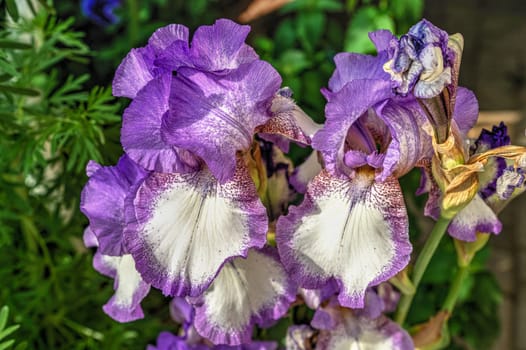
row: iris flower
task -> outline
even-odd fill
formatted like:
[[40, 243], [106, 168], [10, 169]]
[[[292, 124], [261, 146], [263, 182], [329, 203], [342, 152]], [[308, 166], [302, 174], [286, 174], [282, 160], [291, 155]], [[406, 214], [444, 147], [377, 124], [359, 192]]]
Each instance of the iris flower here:
[[[238, 345], [250, 341], [253, 325], [266, 326], [281, 317], [294, 299], [297, 287], [289, 278], [273, 248], [266, 247], [268, 224], [267, 208], [261, 202], [255, 182], [264, 159], [254, 157], [260, 144], [256, 136], [278, 142], [280, 147], [287, 148], [286, 138], [304, 144], [308, 144], [317, 127], [295, 104], [287, 91], [280, 89], [281, 78], [271, 65], [261, 60], [245, 42], [250, 27], [238, 25], [228, 20], [218, 20], [214, 25], [198, 27], [190, 43], [187, 27], [172, 25], [156, 30], [145, 47], [132, 50], [118, 67], [113, 84], [113, 94], [133, 99], [124, 113], [121, 140], [127, 159], [145, 172], [143, 177], [129, 186], [129, 193], [119, 194], [112, 185], [98, 189], [97, 196], [110, 198], [118, 195], [126, 198], [118, 222], [109, 222], [99, 237], [113, 237], [111, 232], [122, 232], [118, 240], [120, 249], [107, 252], [112, 256], [130, 255], [141, 280], [170, 296], [189, 297], [196, 310], [195, 327], [202, 336], [218, 344]], [[92, 224], [109, 213], [84, 211]], [[85, 196], [83, 207], [94, 206], [94, 197]], [[119, 173], [116, 181], [128, 175]], [[89, 182], [84, 192], [89, 192]]]
[[393, 304], [393, 299], [397, 300], [397, 293], [385, 284], [381, 284], [377, 290], [369, 289], [366, 294], [366, 300], [363, 309], [349, 309], [341, 306], [335, 297], [316, 309], [310, 325], [297, 325], [289, 327], [286, 340], [287, 350], [306, 350], [314, 348], [323, 350], [327, 349], [366, 349], [413, 350], [414, 346], [409, 334], [397, 324], [385, 316], [384, 313], [393, 311], [396, 306], [396, 300]]

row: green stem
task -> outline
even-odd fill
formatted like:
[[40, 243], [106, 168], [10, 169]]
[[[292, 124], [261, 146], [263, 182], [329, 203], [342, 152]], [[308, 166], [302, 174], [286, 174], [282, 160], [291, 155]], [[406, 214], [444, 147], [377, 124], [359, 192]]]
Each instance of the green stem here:
[[469, 274], [469, 265], [465, 266], [460, 266], [456, 274], [446, 299], [443, 305], [442, 309], [447, 311], [451, 314], [454, 309], [461, 288]]
[[440, 217], [436, 223], [424, 246], [417, 259], [413, 269], [412, 280], [415, 290], [414, 294], [406, 294], [402, 295], [395, 317], [396, 322], [402, 325], [404, 323], [410, 308], [416, 291], [429, 263], [446, 231], [451, 219]]

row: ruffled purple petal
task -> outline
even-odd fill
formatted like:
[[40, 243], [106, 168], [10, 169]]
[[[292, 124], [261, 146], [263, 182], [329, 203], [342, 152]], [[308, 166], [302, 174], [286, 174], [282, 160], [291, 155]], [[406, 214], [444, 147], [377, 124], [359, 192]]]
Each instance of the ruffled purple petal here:
[[213, 174], [221, 181], [231, 178], [234, 172], [236, 160], [235, 155], [237, 151], [245, 151], [250, 148], [255, 128], [266, 123], [271, 117], [269, 110], [272, 98], [282, 82], [278, 74], [268, 63], [261, 61], [255, 61], [223, 76], [218, 76], [190, 70], [183, 70], [191, 78], [182, 78], [178, 76], [172, 83], [172, 92], [170, 98], [170, 113], [163, 118], [163, 135], [169, 143], [188, 150], [204, 159]]
[[183, 25], [177, 24], [171, 24], [160, 28], [156, 30], [148, 40], [148, 44], [153, 50], [156, 56], [163, 54], [164, 50], [177, 41], [188, 42], [189, 36], [189, 31], [187, 27]]
[[268, 249], [259, 251], [251, 250], [246, 258], [236, 258], [225, 264], [210, 287], [196, 304], [196, 310], [195, 327], [200, 334], [217, 344], [237, 345], [250, 342], [252, 332], [254, 324], [265, 327], [270, 325], [286, 313], [291, 303], [295, 300], [296, 290], [296, 285], [292, 283], [280, 262], [275, 251]]
[[148, 345], [147, 350], [209, 350], [210, 348], [209, 346], [202, 344], [188, 344], [186, 337], [177, 336], [169, 332], [161, 332], [158, 337], [156, 346]]
[[133, 49], [128, 53], [117, 69], [115, 75], [112, 85], [112, 91], [114, 96], [122, 97], [126, 97], [131, 99], [135, 98], [136, 94], [154, 77], [152, 70], [154, 57], [155, 57], [152, 49], [147, 47]]
[[90, 222], [90, 229], [97, 238], [101, 254], [118, 256], [123, 254], [125, 250], [123, 246], [123, 232], [125, 225], [125, 201], [126, 197], [133, 194], [137, 186], [147, 174], [146, 172], [125, 155], [120, 158], [117, 166], [101, 167], [97, 170], [93, 163], [88, 163], [88, 171], [91, 175], [82, 192], [80, 209], [88, 218]]
[[355, 179], [336, 178], [323, 171], [310, 184], [303, 203], [297, 207], [290, 207], [288, 216], [282, 216], [278, 221], [276, 231], [276, 239], [282, 260], [290, 275], [306, 288], [320, 288], [334, 280], [338, 283], [340, 291], [338, 299], [341, 304], [348, 307], [359, 308], [364, 307], [364, 298], [367, 288], [378, 284], [393, 276], [405, 267], [409, 261], [412, 248], [408, 236], [408, 222], [402, 194], [397, 179], [389, 178], [384, 182], [375, 182], [373, 172], [357, 172]]
[[234, 178], [223, 184], [219, 183], [207, 169], [187, 174], [168, 174], [154, 173], [145, 180], [138, 190], [134, 201], [136, 221], [126, 232], [126, 244], [137, 263], [137, 267], [144, 279], [167, 295], [182, 296], [196, 296], [201, 294], [210, 284], [221, 267], [227, 260], [237, 256], [246, 256], [248, 249], [252, 247], [262, 247], [265, 242], [267, 229], [267, 220], [266, 211], [259, 199], [253, 182], [240, 159]]
[[477, 232], [498, 234], [502, 229], [502, 225], [493, 210], [487, 205], [479, 194], [477, 194], [470, 203], [455, 216], [448, 228], [448, 233], [453, 237], [463, 241], [475, 241]]
[[373, 320], [365, 317], [357, 317], [348, 312], [341, 320], [335, 328], [331, 330], [322, 330], [319, 334], [316, 349], [324, 350], [337, 349], [354, 349], [389, 350], [414, 350], [414, 345], [412, 340], [408, 333], [397, 324], [389, 319], [383, 316]]
[[393, 40], [397, 40], [397, 38], [388, 30], [376, 30], [378, 31], [371, 32], [369, 33], [369, 37], [370, 39], [374, 44], [376, 48], [377, 52], [382, 53], [380, 52], [387, 51], [391, 48], [391, 43]]
[[113, 256], [103, 255], [98, 250], [94, 257], [93, 264], [95, 269], [101, 273], [107, 276], [115, 279], [114, 286], [115, 293], [103, 307], [104, 312], [114, 319], [120, 322], [128, 322], [143, 318], [144, 316], [140, 303], [145, 298], [149, 291], [150, 285], [144, 282], [141, 276], [135, 268], [135, 262], [130, 254], [126, 254], [122, 256]]
[[461, 87], [457, 87], [456, 92], [456, 100], [453, 113], [453, 118], [462, 134], [466, 135], [471, 128], [475, 125], [478, 118], [479, 111], [479, 107], [477, 99], [473, 92], [468, 89]]
[[388, 98], [391, 93], [390, 83], [387, 81], [373, 80], [356, 80], [348, 83], [336, 94], [330, 93], [327, 94], [328, 100], [325, 110], [327, 119], [323, 128], [315, 134], [312, 144], [313, 148], [322, 152], [325, 162], [326, 169], [333, 174], [340, 174], [344, 173], [345, 166], [343, 163], [345, 139], [350, 128], [368, 109], [373, 107], [378, 103]]
[[138, 94], [124, 113], [121, 134], [121, 142], [129, 157], [146, 169], [153, 171], [170, 173], [175, 172], [188, 172], [199, 168], [199, 161], [189, 152], [167, 144], [161, 135], [162, 116], [168, 112], [170, 91], [172, 76], [168, 74], [152, 79]]
[[420, 109], [415, 100], [407, 100], [397, 103], [391, 100], [386, 104], [377, 109], [377, 113], [383, 120], [390, 131], [391, 139], [390, 143], [385, 153], [385, 158], [382, 165], [382, 170], [378, 177], [381, 182], [393, 173], [396, 177], [400, 177], [407, 173], [412, 169], [423, 159], [432, 159], [433, 153], [431, 138], [423, 131], [423, 127], [426, 121], [425, 117], [420, 113]]
[[98, 243], [97, 239], [95, 235], [89, 226], [85, 228], [83, 235], [83, 241], [84, 245], [88, 248], [98, 247]]
[[188, 39], [188, 29], [181, 25], [172, 24], [161, 28], [154, 32], [150, 38], [147, 46], [131, 50], [118, 67], [114, 78], [112, 87], [114, 96], [126, 97], [133, 99], [144, 86], [155, 77], [166, 74], [171, 77], [171, 71], [158, 66], [155, 63], [156, 58], [163, 53], [164, 50], [173, 43], [179, 41], [187, 43]]
[[389, 80], [389, 75], [384, 71], [382, 67], [387, 58], [386, 54], [382, 54], [378, 56], [373, 56], [354, 53], [342, 52], [344, 53], [338, 53], [334, 58], [336, 68], [328, 84], [330, 90], [335, 93], [342, 89], [347, 83], [356, 80], [361, 80], [365, 79], [370, 80]]
[[201, 26], [196, 30], [192, 40], [191, 51], [194, 65], [202, 70], [211, 71], [218, 71], [237, 68], [242, 64], [252, 62], [259, 58], [253, 49], [244, 43], [251, 27], [247, 25], [240, 25], [228, 19], [218, 19], [213, 26]]

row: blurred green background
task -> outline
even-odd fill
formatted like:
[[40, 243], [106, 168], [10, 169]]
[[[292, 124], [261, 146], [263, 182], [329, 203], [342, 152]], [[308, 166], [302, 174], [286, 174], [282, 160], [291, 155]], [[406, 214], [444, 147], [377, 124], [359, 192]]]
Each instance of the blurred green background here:
[[[119, 142], [120, 116], [129, 101], [111, 97], [111, 82], [116, 68], [130, 49], [144, 45], [154, 30], [169, 23], [181, 23], [193, 29], [222, 17], [237, 20], [252, 1], [218, 0], [121, 0], [115, 10], [117, 22], [102, 24], [97, 18], [105, 2], [101, 0], [87, 2], [94, 6], [92, 12], [83, 11], [79, 1], [3, 0], [0, 4], [1, 11], [0, 49], [0, 305], [9, 306], [0, 315], [0, 349], [144, 349], [147, 343], [153, 344], [160, 331], [178, 329], [168, 314], [168, 298], [153, 290], [144, 302], [145, 319], [127, 324], [118, 324], [105, 315], [101, 308], [113, 293], [111, 280], [98, 274], [91, 265], [93, 251], [85, 249], [81, 237], [88, 220], [79, 212], [80, 191], [87, 179], [83, 171], [87, 161], [92, 159], [106, 165], [114, 164], [122, 152]], [[375, 53], [367, 32], [378, 29], [388, 29], [401, 35], [423, 15], [423, 0], [340, 1], [336, 0], [295, 0], [268, 14], [252, 19], [249, 42], [262, 58], [270, 62], [282, 75], [284, 86], [292, 87], [297, 103], [318, 122], [323, 122], [325, 100], [320, 93], [334, 69], [333, 56], [340, 51]], [[493, 277], [485, 268], [487, 250], [479, 256], [461, 298], [462, 305], [450, 324], [451, 333], [464, 341], [452, 344], [450, 349], [486, 349], [499, 331], [495, 315], [501, 294]], [[412, 324], [424, 321], [436, 312], [445, 296], [456, 262], [452, 242], [445, 240], [433, 262], [409, 319]], [[426, 228], [420, 212], [426, 198], [415, 198], [414, 193], [419, 181], [417, 173], [410, 173], [403, 181], [411, 214], [411, 235], [417, 251], [420, 245], [419, 232]], [[280, 340], [290, 321], [290, 317], [261, 336]], [[291, 157], [297, 165], [307, 155], [308, 150], [293, 148]]]

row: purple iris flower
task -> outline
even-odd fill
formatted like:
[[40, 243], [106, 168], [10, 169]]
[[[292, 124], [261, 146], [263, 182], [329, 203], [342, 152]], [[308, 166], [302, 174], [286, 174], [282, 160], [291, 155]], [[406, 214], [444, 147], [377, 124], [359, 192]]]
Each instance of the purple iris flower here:
[[121, 0], [82, 0], [81, 4], [81, 8], [82, 12], [85, 16], [99, 25], [104, 27], [113, 24], [117, 23], [119, 19], [114, 13], [115, 9], [121, 6]]
[[[393, 75], [385, 71], [386, 63], [393, 59], [393, 47], [401, 42], [388, 31], [382, 30], [369, 34], [378, 51], [377, 57], [351, 53], [342, 53], [335, 56], [336, 69], [329, 82], [329, 88], [323, 92], [327, 100], [325, 126], [313, 136], [312, 147], [322, 155], [325, 168], [308, 184], [304, 201], [299, 207], [290, 207], [289, 214], [278, 220], [276, 238], [281, 257], [288, 271], [302, 287], [316, 289], [335, 282], [339, 289], [338, 299], [341, 305], [354, 308], [363, 307], [366, 289], [392, 277], [408, 264], [412, 248], [408, 236], [408, 219], [398, 178], [417, 166], [428, 165], [433, 155], [431, 138], [425, 131], [428, 120], [414, 94], [410, 91], [401, 94], [393, 84]], [[454, 126], [465, 132], [474, 124], [478, 114], [478, 105], [472, 92], [458, 87], [455, 91], [456, 103], [452, 112]], [[428, 21], [423, 21], [413, 27], [408, 35], [419, 36], [423, 43], [417, 49], [429, 45], [443, 49], [443, 37], [435, 32]], [[298, 178], [301, 186], [308, 171], [304, 169]], [[412, 82], [416, 86], [420, 80], [426, 80], [424, 61], [424, 69], [418, 81]], [[318, 162], [310, 160], [319, 169]]]
[[208, 345], [204, 343], [194, 344], [189, 344], [184, 337], [174, 335], [168, 332], [161, 332], [158, 337], [156, 346], [149, 345], [146, 350], [276, 350], [278, 345], [274, 342], [254, 341], [249, 343], [235, 346], [221, 345]]
[[359, 311], [341, 307], [335, 297], [316, 310], [310, 325], [295, 325], [290, 327], [286, 339], [287, 349], [294, 350], [306, 350], [314, 348], [323, 350], [327, 349], [383, 349], [410, 350], [414, 349], [414, 345], [409, 334], [398, 325], [382, 313], [392, 311], [393, 305], [393, 300], [398, 297], [392, 288], [388, 287], [381, 292], [369, 289], [366, 296], [365, 307]]
[[[129, 254], [141, 281], [161, 290], [165, 295], [187, 297], [195, 311], [194, 326], [199, 335], [215, 343], [235, 346], [249, 342], [254, 325], [267, 326], [285, 314], [290, 304], [295, 298], [297, 287], [288, 276], [274, 248], [266, 247], [268, 224], [267, 210], [260, 199], [253, 177], [258, 168], [253, 162], [254, 149], [260, 147], [255, 136], [277, 142], [284, 150], [290, 140], [307, 145], [318, 128], [295, 104], [286, 90], [280, 89], [281, 77], [269, 64], [261, 60], [245, 42], [250, 28], [224, 19], [212, 25], [198, 28], [190, 42], [188, 29], [181, 25], [170, 25], [156, 31], [145, 46], [131, 51], [118, 68], [113, 83], [113, 94], [133, 99], [124, 113], [121, 141], [128, 160], [145, 172], [138, 181], [128, 181], [126, 191], [117, 192], [125, 208], [114, 218], [125, 218], [111, 221], [110, 206], [108, 212], [87, 210], [106, 198], [115, 196], [113, 185], [91, 191], [90, 182], [86, 187], [86, 194], [83, 206], [92, 226], [102, 220], [97, 237], [113, 241], [114, 255]], [[124, 181], [129, 176], [125, 171], [117, 173], [114, 182]], [[112, 235], [119, 231], [118, 240]]]

